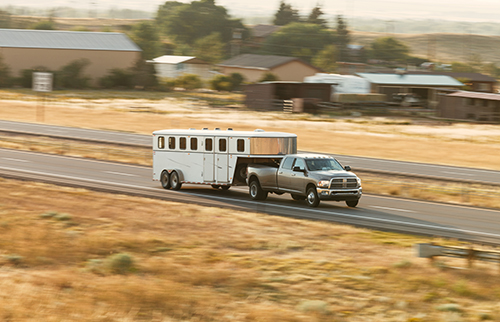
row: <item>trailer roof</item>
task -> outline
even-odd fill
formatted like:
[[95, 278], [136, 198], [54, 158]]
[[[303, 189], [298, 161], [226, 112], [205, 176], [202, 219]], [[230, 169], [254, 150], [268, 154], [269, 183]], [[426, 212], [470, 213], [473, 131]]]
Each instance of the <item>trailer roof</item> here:
[[281, 132], [267, 132], [263, 130], [258, 129], [254, 131], [238, 131], [227, 129], [229, 130], [212, 130], [204, 129], [200, 130], [192, 129], [166, 129], [164, 130], [158, 130], [153, 132], [153, 135], [174, 135], [197, 136], [211, 136], [250, 137], [263, 137], [270, 138], [268, 137], [283, 138], [295, 138], [298, 136], [296, 134]]

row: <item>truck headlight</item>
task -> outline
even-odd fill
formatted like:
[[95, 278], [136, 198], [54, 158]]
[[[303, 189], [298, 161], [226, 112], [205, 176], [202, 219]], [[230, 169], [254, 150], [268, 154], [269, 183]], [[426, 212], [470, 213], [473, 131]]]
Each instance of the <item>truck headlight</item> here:
[[317, 184], [318, 187], [326, 188], [329, 187], [330, 181], [328, 180], [320, 180]]
[[357, 178], [357, 182], [358, 186], [361, 186], [361, 179], [359, 178]]

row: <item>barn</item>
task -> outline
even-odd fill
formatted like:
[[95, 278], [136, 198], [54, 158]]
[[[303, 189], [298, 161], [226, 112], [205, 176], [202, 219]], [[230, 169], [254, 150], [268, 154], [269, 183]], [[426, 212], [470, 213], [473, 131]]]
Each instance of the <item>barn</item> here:
[[62, 67], [76, 60], [84, 58], [88, 59], [90, 63], [85, 70], [85, 75], [92, 78], [92, 82], [96, 83], [99, 78], [108, 74], [109, 70], [118, 68], [125, 69], [133, 66], [136, 61], [141, 58], [141, 49], [123, 33], [58, 31], [50, 30], [32, 30], [0, 29], [0, 55], [5, 63], [10, 69], [13, 76], [19, 76], [21, 70], [44, 66], [50, 70], [58, 70]]

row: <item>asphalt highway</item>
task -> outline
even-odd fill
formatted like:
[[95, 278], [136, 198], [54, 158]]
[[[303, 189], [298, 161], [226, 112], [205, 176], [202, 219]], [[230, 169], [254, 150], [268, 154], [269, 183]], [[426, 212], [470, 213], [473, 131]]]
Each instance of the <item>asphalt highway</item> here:
[[283, 216], [336, 222], [377, 229], [410, 233], [422, 235], [446, 237], [491, 244], [500, 245], [500, 211], [445, 204], [368, 195], [364, 195], [357, 208], [350, 208], [341, 203], [323, 201], [318, 208], [310, 208], [303, 202], [293, 201], [288, 194], [278, 196], [273, 194], [264, 202], [252, 201], [248, 195], [247, 187], [233, 187], [226, 192], [199, 185], [184, 185], [181, 191], [163, 190], [159, 182], [152, 181], [152, 171], [149, 167], [137, 166], [22, 151], [0, 149], [0, 176], [27, 180], [26, 185], [31, 181], [42, 181], [57, 184], [88, 188], [101, 191], [154, 198], [180, 202], [266, 213]]
[[[487, 170], [483, 169], [448, 166], [444, 165], [409, 162], [352, 156], [337, 154], [333, 154], [342, 164], [351, 166], [354, 172], [358, 170], [397, 174], [412, 176], [433, 178], [466, 182], [472, 182], [496, 185], [500, 185], [500, 171]], [[88, 140], [97, 142], [146, 146], [151, 146], [151, 136], [133, 133], [96, 130], [30, 123], [6, 121], [0, 121], [0, 131], [14, 133], [40, 135], [69, 139]]]

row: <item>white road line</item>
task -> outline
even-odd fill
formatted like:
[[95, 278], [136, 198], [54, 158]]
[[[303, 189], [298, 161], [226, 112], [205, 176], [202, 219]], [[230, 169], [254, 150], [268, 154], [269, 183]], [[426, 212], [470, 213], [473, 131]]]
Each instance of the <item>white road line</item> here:
[[415, 211], [408, 210], [404, 209], [393, 208], [378, 206], [369, 206], [370, 208], [374, 208], [386, 210], [389, 210], [403, 212], [415, 213]]
[[103, 171], [103, 172], [111, 174], [112, 174], [123, 176], [136, 177], [138, 176], [133, 174], [127, 173], [116, 172], [110, 171]]
[[[453, 232], [461, 232], [467, 234], [500, 238], [500, 234], [477, 231], [438, 225], [424, 224], [372, 217], [368, 217], [365, 215], [358, 215], [314, 209], [310, 209], [311, 212], [332, 216], [332, 215], [359, 220], [359, 219], [377, 222], [417, 227], [422, 228], [427, 228]], [[158, 192], [162, 190], [159, 187], [155, 188], [144, 186], [132, 185], [120, 183], [69, 176], [45, 172], [45, 173], [37, 171], [30, 171], [19, 169], [0, 166], [0, 169], [11, 170], [28, 173], [43, 174], [61, 178], [70, 179], [74, 181], [78, 180], [96, 183], [107, 184], [113, 186], [119, 186], [131, 188], [137, 188]], [[198, 196], [203, 198], [219, 200], [227, 202], [227, 197], [219, 197], [179, 191], [171, 191], [168, 193], [175, 193], [184, 194], [192, 196]], [[261, 207], [270, 206], [284, 209], [297, 210], [297, 207], [267, 203], [262, 203]], [[246, 204], [258, 205], [258, 202], [249, 200], [233, 199], [235, 201]], [[248, 211], [256, 211], [250, 208]], [[488, 210], [496, 213], [497, 211]]]
[[9, 158], [4, 158], [6, 157], [2, 158], [2, 159], [10, 161], [21, 162], [28, 163], [31, 161], [21, 159]]
[[457, 172], [441, 171], [443, 173], [458, 175], [465, 176], [473, 176], [473, 174], [469, 174], [460, 172], [461, 173]]

